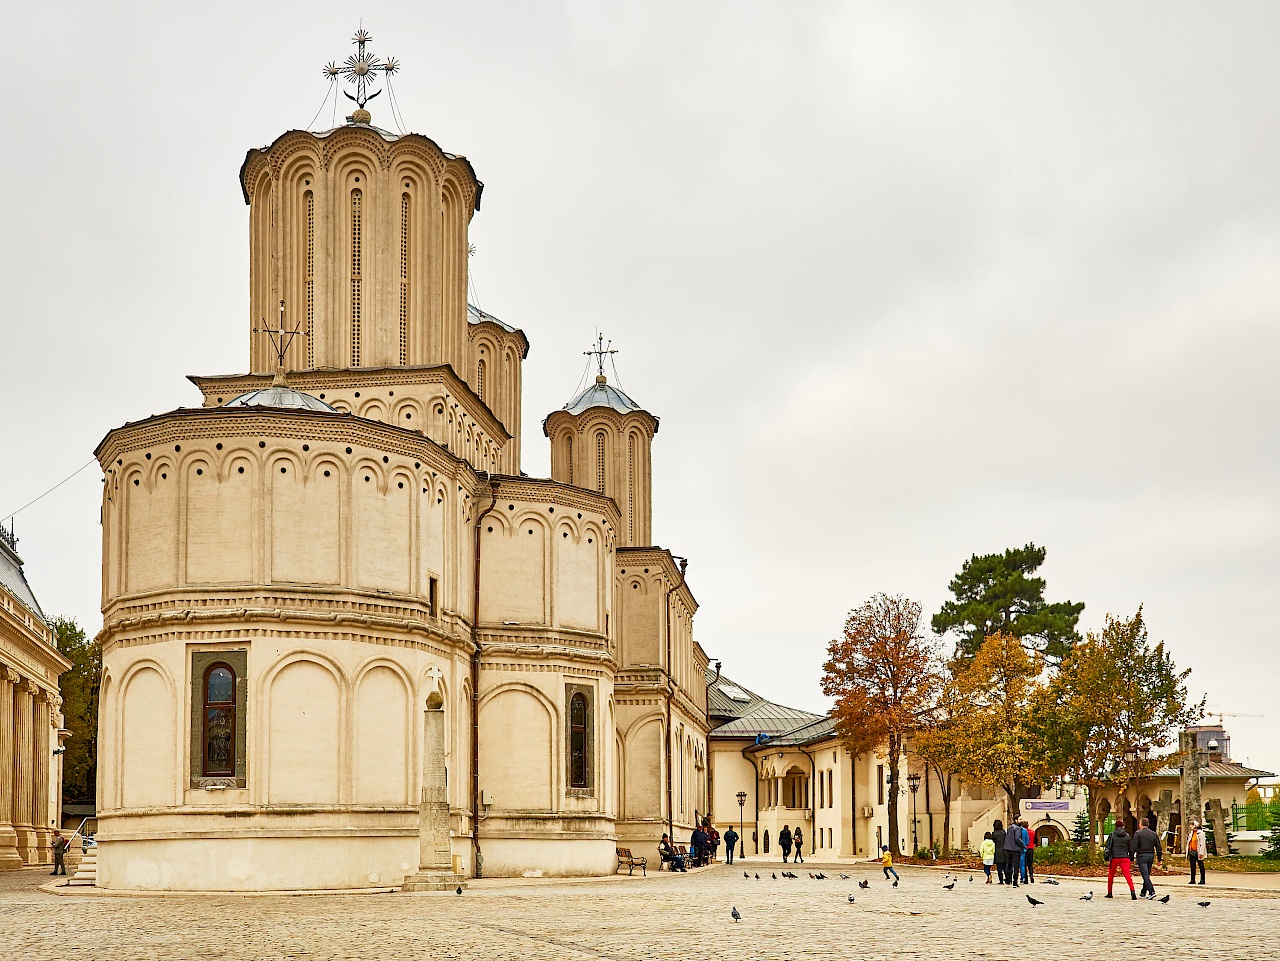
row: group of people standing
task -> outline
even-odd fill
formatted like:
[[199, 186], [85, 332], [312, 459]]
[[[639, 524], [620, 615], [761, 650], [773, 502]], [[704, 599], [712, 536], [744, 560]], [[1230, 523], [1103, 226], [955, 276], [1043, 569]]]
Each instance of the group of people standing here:
[[991, 873], [994, 866], [999, 884], [1016, 886], [1035, 882], [1034, 869], [1035, 844], [1026, 819], [1013, 820], [1006, 829], [1001, 819], [995, 819], [991, 832], [986, 832], [980, 850], [987, 884], [992, 883]]

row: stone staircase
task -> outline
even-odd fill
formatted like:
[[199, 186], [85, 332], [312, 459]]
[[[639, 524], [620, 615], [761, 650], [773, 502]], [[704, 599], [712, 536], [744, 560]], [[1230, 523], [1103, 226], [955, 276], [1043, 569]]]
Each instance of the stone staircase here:
[[96, 876], [97, 872], [96, 865], [97, 860], [96, 847], [88, 853], [83, 855], [74, 873], [66, 882], [66, 886], [96, 886]]

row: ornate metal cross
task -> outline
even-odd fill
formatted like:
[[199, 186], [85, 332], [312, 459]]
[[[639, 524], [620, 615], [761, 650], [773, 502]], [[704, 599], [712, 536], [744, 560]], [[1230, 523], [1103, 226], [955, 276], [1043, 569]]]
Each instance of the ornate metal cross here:
[[611, 340], [606, 347], [603, 335], [597, 332], [596, 344], [592, 349], [584, 352], [584, 356], [594, 356], [596, 360], [598, 371], [598, 376], [603, 377], [605, 357], [616, 354], [618, 351], [611, 348]]
[[393, 57], [388, 57], [385, 61], [366, 51], [366, 44], [372, 40], [371, 34], [361, 28], [355, 34], [352, 42], [358, 47], [357, 52], [348, 57], [341, 66], [335, 61], [329, 62], [324, 68], [324, 74], [332, 82], [336, 83], [340, 76], [344, 78], [355, 87], [355, 96], [344, 90], [343, 95], [355, 102], [360, 109], [364, 109], [367, 102], [381, 94], [381, 89], [370, 93], [368, 89], [374, 74], [381, 72], [389, 77], [399, 70], [399, 62]]

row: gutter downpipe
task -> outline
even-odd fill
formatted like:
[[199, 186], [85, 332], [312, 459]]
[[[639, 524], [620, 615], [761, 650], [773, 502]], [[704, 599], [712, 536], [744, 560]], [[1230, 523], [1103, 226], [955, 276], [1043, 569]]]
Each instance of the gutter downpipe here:
[[684, 567], [680, 568], [680, 581], [668, 589], [666, 594], [665, 617], [667, 687], [666, 710], [666, 763], [668, 827], [668, 837], [674, 845], [673, 816], [673, 789], [672, 778], [673, 772], [672, 749], [672, 702], [674, 691], [671, 630], [671, 598], [674, 592], [683, 586], [685, 578]]
[[751, 763], [756, 774], [755, 783], [753, 845], [755, 854], [760, 854], [759, 819], [759, 801], [760, 771], [754, 755], [748, 756], [747, 751], [758, 745], [754, 743], [742, 749], [741, 754]]
[[490, 496], [490, 503], [476, 518], [474, 532], [473, 602], [471, 676], [472, 693], [471, 714], [471, 773], [472, 789], [471, 836], [475, 865], [475, 877], [482, 877], [483, 860], [478, 831], [479, 821], [480, 793], [478, 765], [479, 757], [479, 677], [481, 650], [478, 634], [479, 626], [481, 555], [481, 520], [496, 507], [498, 484], [493, 482], [491, 472], [485, 471], [485, 477]]
[[813, 790], [816, 779], [816, 768], [814, 756], [802, 746], [798, 744], [797, 749], [809, 758], [811, 767], [811, 776], [808, 793], [808, 807], [810, 815], [811, 825], [810, 838], [811, 852], [814, 851], [814, 835], [816, 831], [816, 794]]

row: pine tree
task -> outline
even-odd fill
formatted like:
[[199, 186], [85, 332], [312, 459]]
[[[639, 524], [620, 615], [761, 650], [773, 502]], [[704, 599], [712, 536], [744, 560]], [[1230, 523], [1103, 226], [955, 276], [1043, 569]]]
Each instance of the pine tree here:
[[1082, 810], [1076, 816], [1072, 838], [1074, 844], [1079, 845], [1085, 845], [1089, 843], [1090, 831], [1090, 822], [1088, 810]]

